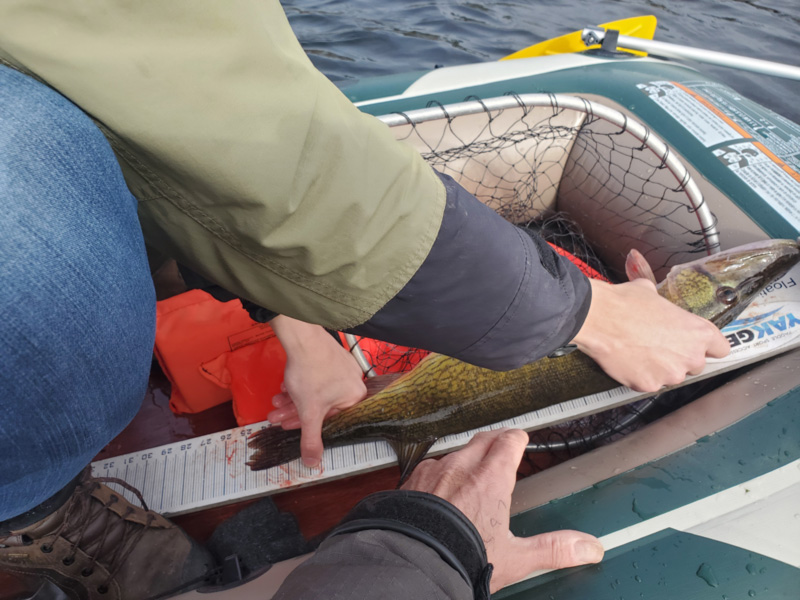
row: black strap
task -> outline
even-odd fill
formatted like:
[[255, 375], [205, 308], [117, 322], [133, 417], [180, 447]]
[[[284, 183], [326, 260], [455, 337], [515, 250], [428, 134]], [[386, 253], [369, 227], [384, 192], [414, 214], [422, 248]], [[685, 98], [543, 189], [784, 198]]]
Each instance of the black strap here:
[[240, 299], [243, 307], [254, 321], [261, 323], [265, 323], [276, 317], [278, 313], [235, 295], [218, 285], [214, 283], [182, 264], [178, 263], [179, 271], [187, 287], [191, 289], [201, 289], [209, 294], [217, 300], [221, 302], [228, 302], [236, 299]]
[[489, 587], [493, 567], [488, 562], [483, 540], [472, 522], [456, 507], [436, 495], [415, 491], [398, 490], [374, 493], [356, 505], [333, 531], [329, 537], [371, 529], [394, 531], [422, 542], [436, 551], [446, 563], [456, 570], [473, 589], [476, 600], [487, 600], [490, 596]]

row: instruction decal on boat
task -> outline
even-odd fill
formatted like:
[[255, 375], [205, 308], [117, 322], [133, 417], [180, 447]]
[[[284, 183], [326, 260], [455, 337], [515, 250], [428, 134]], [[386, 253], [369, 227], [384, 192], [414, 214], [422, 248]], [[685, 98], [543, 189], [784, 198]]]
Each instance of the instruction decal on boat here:
[[705, 81], [679, 83], [672, 81], [654, 81], [636, 86], [704, 145], [740, 179], [764, 200], [794, 228], [800, 232], [800, 207], [796, 201], [800, 194], [800, 126], [740, 96], [733, 90], [721, 84]]
[[760, 196], [770, 204], [787, 222], [800, 231], [800, 204], [796, 201], [800, 194], [800, 175], [790, 169], [758, 142], [741, 142], [722, 146], [713, 150], [713, 154], [723, 162], [735, 174]]
[[706, 105], [711, 107], [722, 118], [743, 132], [745, 138], [751, 138], [763, 146], [797, 175], [800, 170], [800, 126], [793, 122], [740, 95], [729, 87], [714, 82], [703, 81], [683, 83], [677, 85]]
[[700, 100], [681, 85], [670, 81], [654, 81], [643, 84], [636, 84], [639, 88], [702, 143], [707, 147], [740, 139], [747, 135], [744, 131], [715, 112], [713, 108]]

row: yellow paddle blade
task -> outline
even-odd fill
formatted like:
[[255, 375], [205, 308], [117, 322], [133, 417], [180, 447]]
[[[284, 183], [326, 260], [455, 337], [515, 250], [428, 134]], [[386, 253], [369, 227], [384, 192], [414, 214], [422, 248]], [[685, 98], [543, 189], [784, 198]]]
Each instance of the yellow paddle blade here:
[[[499, 60], [535, 57], [558, 54], [579, 52], [587, 49], [582, 40], [581, 35], [582, 31], [576, 31], [571, 33], [535, 44], [505, 57]], [[657, 18], [652, 15], [633, 17], [601, 24], [600, 27], [618, 30], [623, 35], [648, 39], [652, 39], [656, 30]], [[645, 57], [646, 53], [631, 50], [626, 51]], [[588, 48], [600, 48], [600, 45], [595, 45]]]

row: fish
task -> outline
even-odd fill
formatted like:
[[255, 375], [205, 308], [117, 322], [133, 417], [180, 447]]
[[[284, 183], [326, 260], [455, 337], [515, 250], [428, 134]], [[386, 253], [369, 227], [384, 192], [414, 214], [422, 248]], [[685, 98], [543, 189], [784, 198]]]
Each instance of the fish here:
[[[587, 355], [577, 350], [554, 358], [544, 358], [510, 371], [496, 371], [469, 364], [441, 354], [429, 354], [411, 371], [400, 376], [373, 395], [327, 420], [323, 425], [322, 437], [324, 445], [341, 445], [379, 439], [387, 440], [397, 454], [403, 482], [439, 438], [489, 425], [573, 399], [613, 389], [621, 385], [609, 376]], [[658, 294], [680, 307], [709, 320], [720, 328], [731, 322], [769, 284], [800, 262], [800, 246], [793, 240], [766, 240], [745, 245], [673, 267], [657, 287]], [[254, 470], [267, 469], [300, 457], [300, 431], [273, 426], [254, 433], [248, 443], [254, 451], [247, 465]], [[655, 276], [643, 256], [635, 250], [628, 255], [625, 268], [629, 278], [645, 278], [655, 282]]]

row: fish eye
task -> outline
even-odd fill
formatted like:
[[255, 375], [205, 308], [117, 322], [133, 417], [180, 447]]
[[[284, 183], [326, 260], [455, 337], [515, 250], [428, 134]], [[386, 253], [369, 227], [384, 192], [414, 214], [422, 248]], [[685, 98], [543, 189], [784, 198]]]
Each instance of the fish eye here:
[[729, 305], [733, 304], [737, 301], [738, 297], [736, 290], [730, 287], [721, 287], [716, 293], [717, 299], [725, 305]]

